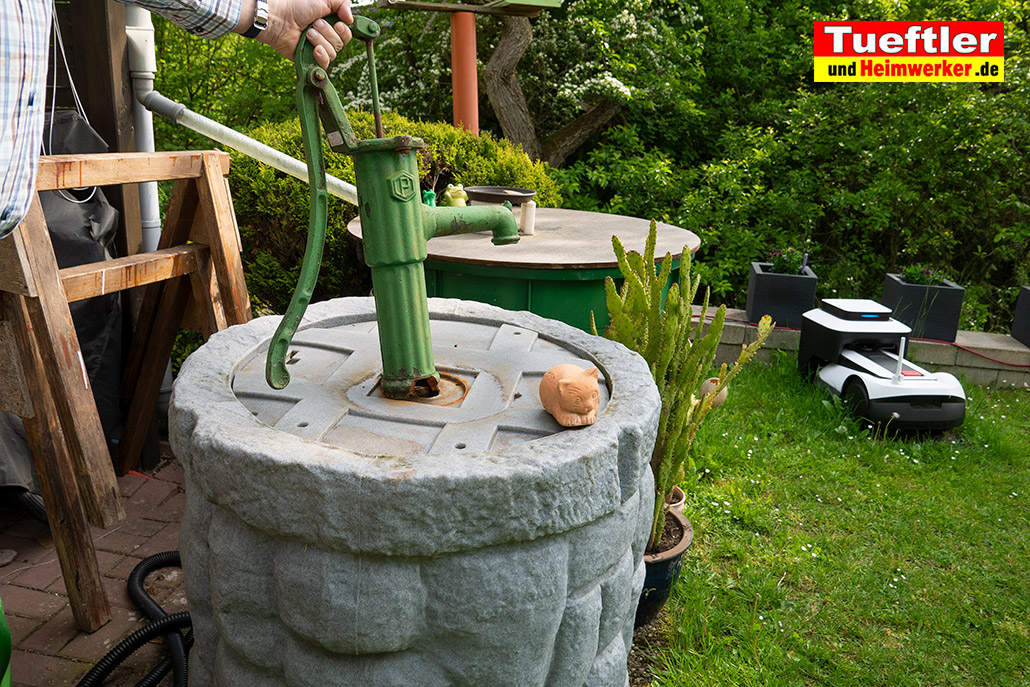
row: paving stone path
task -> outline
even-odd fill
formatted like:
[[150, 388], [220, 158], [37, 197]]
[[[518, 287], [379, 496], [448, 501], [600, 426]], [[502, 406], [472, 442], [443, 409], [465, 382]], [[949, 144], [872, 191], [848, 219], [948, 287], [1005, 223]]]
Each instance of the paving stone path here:
[[[0, 568], [0, 595], [13, 639], [12, 671], [13, 687], [75, 685], [101, 657], [128, 635], [148, 623], [128, 597], [126, 581], [137, 563], [154, 553], [178, 549], [179, 524], [185, 505], [182, 467], [172, 459], [150, 474], [132, 473], [117, 480], [128, 516], [109, 530], [93, 529], [93, 537], [99, 565], [112, 608], [112, 621], [93, 634], [81, 633], [75, 628], [57, 558], [47, 526], [17, 511], [14, 505], [0, 501], [0, 548], [15, 551], [15, 559]], [[126, 659], [105, 685], [133, 685], [166, 656], [163, 640], [155, 640]], [[187, 610], [181, 571], [166, 568], [150, 575], [145, 583], [149, 593], [169, 613]], [[173, 684], [170, 674], [160, 683], [162, 687]]]

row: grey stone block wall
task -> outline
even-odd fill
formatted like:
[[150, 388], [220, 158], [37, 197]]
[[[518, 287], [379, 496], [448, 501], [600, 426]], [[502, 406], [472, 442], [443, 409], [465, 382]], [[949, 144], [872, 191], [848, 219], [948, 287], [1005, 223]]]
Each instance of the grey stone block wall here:
[[[597, 364], [609, 381], [611, 394], [593, 426], [561, 432], [501, 449], [445, 456], [370, 456], [316, 442], [263, 425], [235, 398], [231, 386], [236, 367], [270, 336], [277, 322], [267, 317], [216, 335], [184, 365], [172, 395], [170, 439], [185, 468], [188, 504], [180, 539], [189, 603], [197, 639], [190, 663], [192, 687], [365, 685], [369, 686], [625, 687], [637, 597], [643, 582], [642, 556], [653, 507], [653, 482], [648, 463], [657, 429], [659, 400], [645, 362], [619, 345], [550, 320], [463, 301], [431, 300], [433, 319], [506, 323], [538, 332]], [[373, 311], [372, 299], [343, 299], [311, 306], [304, 326], [331, 327]]]

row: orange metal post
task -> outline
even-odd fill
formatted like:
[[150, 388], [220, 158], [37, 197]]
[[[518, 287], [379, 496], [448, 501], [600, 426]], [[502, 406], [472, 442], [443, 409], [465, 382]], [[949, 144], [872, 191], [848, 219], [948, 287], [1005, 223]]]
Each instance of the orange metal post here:
[[455, 127], [463, 128], [478, 136], [479, 130], [478, 103], [478, 77], [477, 72], [475, 15], [470, 12], [452, 12], [451, 18], [452, 74], [453, 108], [453, 122]]

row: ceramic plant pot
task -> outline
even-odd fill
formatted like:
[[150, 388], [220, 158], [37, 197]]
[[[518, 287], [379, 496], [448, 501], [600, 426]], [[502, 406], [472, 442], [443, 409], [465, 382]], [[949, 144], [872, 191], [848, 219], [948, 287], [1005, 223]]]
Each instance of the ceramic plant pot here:
[[1026, 346], [1030, 347], [1030, 286], [1021, 286], [1017, 300], [1014, 317], [1011, 329], [1011, 335], [1020, 342]]
[[666, 508], [670, 510], [675, 510], [681, 513], [685, 502], [685, 494], [679, 486], [674, 486], [671, 492], [666, 498]]
[[[706, 380], [700, 384], [697, 394], [699, 398], [713, 393], [718, 386], [719, 382], [719, 377], [713, 377]], [[728, 396], [728, 386], [726, 386], [713, 397], [712, 404], [713, 409], [719, 407], [724, 403]]]
[[885, 274], [881, 303], [893, 310], [892, 317], [912, 327], [912, 337], [954, 342], [957, 334], [964, 294], [964, 288], [947, 279], [943, 279], [940, 285], [922, 285], [905, 283], [899, 274]]
[[638, 603], [634, 627], [640, 627], [653, 621], [667, 601], [678, 578], [681, 569], [683, 556], [693, 539], [693, 529], [691, 524], [679, 511], [670, 509], [667, 515], [667, 522], [673, 520], [681, 530], [681, 537], [676, 545], [669, 549], [655, 554], [644, 554], [645, 579]]
[[803, 313], [813, 308], [815, 304], [817, 276], [807, 265], [803, 273], [795, 275], [770, 272], [772, 264], [767, 262], [751, 262], [746, 305], [746, 311], [749, 322], [755, 322], [768, 313], [777, 327], [800, 328]]

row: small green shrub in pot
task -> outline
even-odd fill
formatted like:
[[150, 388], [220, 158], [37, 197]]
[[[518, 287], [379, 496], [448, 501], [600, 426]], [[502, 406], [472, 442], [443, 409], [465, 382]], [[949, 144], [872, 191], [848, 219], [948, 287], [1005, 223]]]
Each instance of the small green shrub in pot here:
[[706, 327], [710, 294], [706, 288], [699, 317], [694, 317], [692, 304], [700, 285], [700, 276], [691, 276], [690, 250], [684, 247], [678, 283], [672, 284], [663, 305], [662, 291], [670, 276], [672, 265], [671, 253], [665, 256], [657, 272], [655, 266], [656, 225], [653, 221], [643, 255], [635, 251], [627, 252], [617, 237], [613, 237], [613, 245], [624, 282], [618, 291], [611, 276], [604, 281], [610, 322], [604, 336], [621, 343], [640, 354], [647, 361], [660, 394], [662, 406], [657, 437], [651, 461], [656, 493], [653, 524], [647, 547], [648, 553], [654, 553], [664, 529], [666, 498], [683, 478], [686, 471], [695, 469], [690, 450], [693, 440], [705, 417], [714, 407], [713, 403], [764, 343], [773, 326], [767, 315], [759, 322], [756, 340], [744, 347], [733, 366], [721, 365], [717, 377], [701, 391], [715, 358], [725, 321], [726, 305], [720, 305]]
[[940, 270], [917, 263], [917, 264], [902, 267], [899, 271], [902, 279], [905, 283], [919, 285], [936, 285], [941, 283], [946, 276]]
[[767, 259], [771, 266], [770, 271], [774, 273], [796, 275], [802, 273], [807, 262], [807, 254], [801, 252], [792, 247], [785, 249], [773, 249], [767, 255]]

